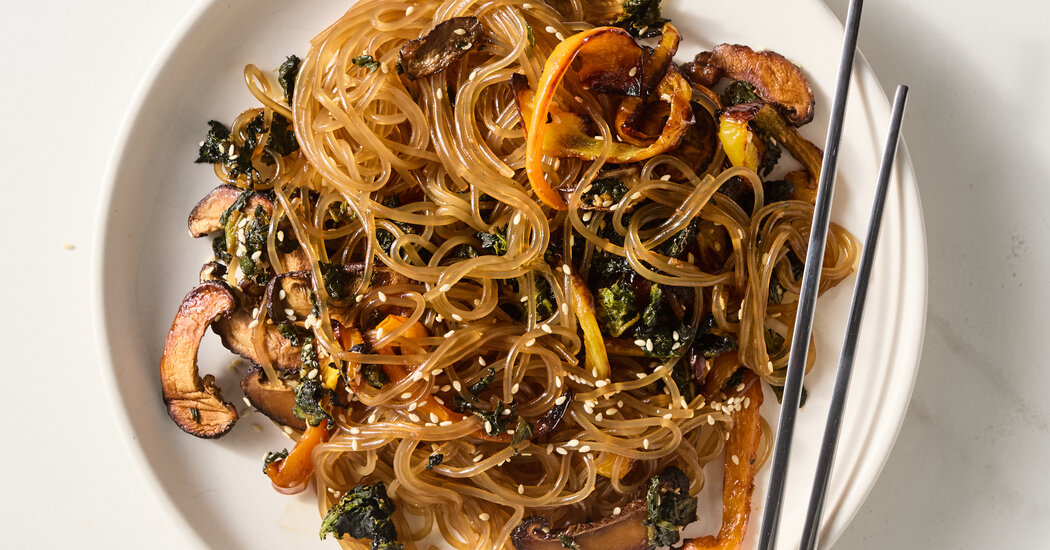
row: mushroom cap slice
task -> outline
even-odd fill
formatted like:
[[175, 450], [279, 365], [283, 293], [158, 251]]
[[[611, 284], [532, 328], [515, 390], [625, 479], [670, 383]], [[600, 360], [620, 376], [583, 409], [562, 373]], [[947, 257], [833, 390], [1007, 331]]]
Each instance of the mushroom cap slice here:
[[208, 326], [216, 319], [227, 315], [236, 308], [236, 297], [226, 285], [215, 282], [206, 282], [196, 287], [188, 293], [181, 304], [168, 334], [160, 364], [160, 373], [164, 400], [170, 417], [183, 431], [201, 438], [215, 438], [223, 435], [230, 430], [238, 418], [236, 408], [223, 400], [220, 389], [214, 385], [214, 379], [211, 375], [201, 378], [197, 367], [197, 354], [201, 340]]
[[484, 27], [476, 17], [453, 17], [436, 25], [429, 33], [420, 38], [406, 42], [399, 51], [399, 60], [407, 78], [413, 80], [443, 71], [472, 49], [488, 42], [487, 33]]
[[241, 383], [242, 390], [251, 404], [263, 414], [278, 424], [303, 432], [306, 428], [306, 422], [294, 416], [293, 411], [296, 397], [295, 392], [292, 388], [280, 383], [272, 383], [266, 380], [262, 369], [258, 366], [253, 366], [248, 372]]
[[[237, 200], [245, 190], [231, 185], [221, 185], [210, 192], [192, 209], [188, 219], [188, 226], [190, 234], [195, 238], [202, 237], [222, 229], [220, 218]], [[273, 203], [270, 199], [258, 194], [253, 194], [248, 200], [243, 210], [247, 212], [254, 211], [256, 206], [262, 206], [268, 215], [272, 215]]]
[[[256, 327], [250, 327], [253, 320], [251, 313], [239, 308], [227, 317], [216, 321], [212, 326], [213, 331], [220, 336], [223, 346], [232, 352], [257, 364], [263, 364], [263, 359], [256, 351], [252, 335]], [[268, 356], [272, 365], [276, 368], [283, 371], [298, 371], [301, 365], [301, 348], [293, 345], [272, 325], [267, 324], [262, 328], [264, 332], [263, 349]]]

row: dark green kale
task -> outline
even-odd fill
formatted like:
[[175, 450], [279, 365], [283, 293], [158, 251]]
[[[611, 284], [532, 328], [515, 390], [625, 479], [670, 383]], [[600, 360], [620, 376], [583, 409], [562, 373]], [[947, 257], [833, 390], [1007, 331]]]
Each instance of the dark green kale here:
[[328, 391], [316, 379], [307, 379], [299, 384], [296, 390], [295, 404], [292, 411], [294, 416], [312, 426], [317, 426], [326, 420], [331, 424], [333, 420], [330, 414], [326, 411], [321, 403]]
[[596, 297], [596, 315], [603, 332], [613, 337], [619, 337], [629, 328], [636, 323], [639, 318], [638, 310], [635, 304], [636, 297], [632, 285], [621, 279], [610, 286], [598, 289]]
[[502, 400], [497, 400], [491, 412], [476, 408], [472, 411], [482, 419], [485, 431], [491, 436], [498, 436], [505, 432], [514, 415], [515, 404], [510, 405], [510, 414], [504, 414], [505, 410], [505, 405]]
[[374, 59], [371, 55], [361, 55], [353, 59], [352, 62], [355, 66], [368, 69], [372, 73], [380, 67], [380, 63]]
[[682, 255], [690, 243], [695, 241], [699, 227], [699, 218], [694, 218], [686, 227], [671, 237], [659, 246], [660, 253], [670, 258], [676, 258]]
[[637, 38], [647, 38], [659, 35], [663, 24], [669, 20], [661, 17], [660, 0], [624, 0], [621, 7], [623, 13], [610, 24], [625, 29]]
[[371, 550], [403, 550], [403, 545], [397, 542], [398, 534], [392, 517], [396, 510], [395, 504], [387, 495], [385, 485], [381, 482], [369, 485], [358, 485], [330, 509], [323, 520], [320, 532], [322, 540], [332, 533], [337, 539], [347, 535], [359, 539], [363, 538], [372, 539]]
[[732, 81], [723, 94], [723, 100], [726, 106], [732, 106], [747, 103], [761, 102], [762, 100], [758, 95], [754, 86], [746, 81]]
[[646, 496], [647, 516], [643, 523], [647, 528], [650, 548], [674, 545], [680, 540], [679, 530], [697, 519], [697, 497], [689, 497], [688, 490], [672, 487], [668, 484], [661, 483], [660, 476], [655, 476], [649, 479]]
[[432, 470], [436, 466], [440, 465], [443, 461], [443, 454], [439, 453], [436, 453], [429, 456], [427, 463], [425, 467], [428, 470]]
[[284, 92], [286, 103], [290, 106], [293, 104], [295, 83], [301, 61], [297, 56], [293, 55], [288, 57], [280, 66], [278, 70], [278, 80]]
[[[783, 386], [770, 385], [770, 386], [774, 393], [778, 402], [782, 404], [783, 400], [784, 388]], [[801, 392], [800, 401], [800, 408], [805, 405], [808, 398], [808, 393], [807, 388], [803, 387]]]
[[706, 333], [697, 337], [694, 343], [694, 347], [698, 349], [705, 359], [712, 359], [723, 353], [736, 349], [736, 341], [730, 336], [713, 333]]
[[656, 325], [663, 305], [663, 292], [661, 287], [656, 284], [651, 284], [650, 291], [649, 302], [643, 311], [642, 316], [642, 321], [645, 326], [652, 327]]
[[304, 374], [308, 374], [311, 370], [318, 369], [320, 367], [315, 345], [313, 337], [311, 336], [304, 339], [300, 354], [301, 364], [301, 368]]
[[369, 385], [377, 389], [382, 388], [385, 384], [389, 383], [389, 379], [379, 364], [364, 364], [362, 367], [362, 376]]
[[224, 150], [229, 143], [230, 131], [223, 123], [214, 120], [208, 122], [210, 128], [201, 144], [200, 143], [198, 158], [194, 161], [197, 163], [209, 163], [213, 164], [226, 162], [228, 158], [228, 153]]
[[533, 429], [530, 423], [523, 418], [519, 416], [516, 425], [514, 434], [511, 442], [511, 446], [516, 448], [518, 444], [531, 438], [533, 434]]
[[600, 251], [595, 254], [592, 260], [590, 270], [590, 274], [598, 280], [612, 280], [617, 279], [626, 274], [634, 274], [633, 270], [625, 257], [616, 255], [605, 251]]
[[557, 537], [559, 542], [564, 548], [572, 550], [581, 550], [579, 545], [572, 537], [562, 534]]
[[[245, 252], [240, 258], [239, 263], [241, 270], [247, 279], [258, 285], [264, 285], [269, 281], [270, 275], [262, 259], [266, 252], [266, 244], [269, 227], [269, 220], [262, 206], [257, 206], [250, 219], [243, 229], [244, 238], [241, 243], [245, 248]], [[255, 259], [258, 252], [259, 260]], [[249, 193], [242, 193], [242, 197]]]
[[782, 154], [782, 150], [778, 142], [768, 133], [756, 128], [755, 134], [762, 142], [765, 147], [765, 153], [759, 166], [758, 173], [763, 177], [768, 176], [776, 166]]
[[591, 204], [597, 207], [605, 207], [604, 205], [610, 202], [614, 205], [621, 200], [627, 193], [629, 189], [621, 179], [614, 177], [607, 177], [594, 180], [592, 183], [589, 190], [581, 194], [581, 203], [587, 204]]
[[469, 392], [475, 397], [485, 390], [488, 386], [494, 380], [495, 372], [493, 368], [489, 367], [486, 375], [479, 379], [479, 380], [469, 387]]
[[267, 452], [264, 458], [263, 469], [263, 473], [266, 474], [267, 473], [267, 469], [271, 463], [287, 458], [289, 453], [287, 449], [282, 450], [277, 452]]
[[290, 341], [291, 345], [297, 347], [302, 346], [305, 341], [312, 336], [311, 334], [307, 329], [288, 322], [278, 324], [278, 333]]
[[220, 232], [212, 241], [212, 249], [216, 259], [221, 262], [228, 264], [232, 259], [232, 255], [229, 254], [224, 232]]
[[[645, 350], [648, 357], [667, 359], [679, 354], [683, 344], [693, 337], [694, 329], [675, 319], [662, 319], [654, 326], [638, 326], [635, 331], [635, 339], [645, 341]], [[653, 346], [650, 350], [650, 341]]]
[[785, 338], [775, 331], [767, 328], [765, 336], [765, 342], [767, 350], [770, 354], [782, 348], [786, 342]]
[[493, 228], [491, 232], [477, 232], [476, 235], [481, 242], [482, 251], [499, 256], [504, 255], [507, 251], [506, 227], [502, 228]]
[[763, 181], [764, 199], [766, 204], [784, 201], [791, 200], [794, 195], [794, 184], [785, 180]]
[[274, 111], [270, 130], [270, 134], [267, 141], [267, 147], [281, 156], [286, 156], [298, 150], [299, 146], [294, 131], [288, 119]]
[[234, 213], [238, 213], [242, 210], [254, 193], [250, 191], [245, 191], [240, 193], [233, 203], [220, 215], [219, 222], [221, 226], [226, 227]]
[[549, 283], [545, 277], [536, 277], [534, 283], [536, 291], [535, 304], [537, 316], [541, 319], [545, 319], [553, 315], [556, 309], [556, 299], [551, 288]]
[[319, 262], [319, 267], [325, 287], [325, 290], [334, 301], [343, 301], [350, 298], [352, 290], [350, 287], [353, 280], [352, 275], [339, 264], [323, 262]]
[[472, 246], [464, 244], [458, 246], [452, 251], [451, 256], [460, 259], [466, 259], [475, 258], [479, 256], [477, 250]]

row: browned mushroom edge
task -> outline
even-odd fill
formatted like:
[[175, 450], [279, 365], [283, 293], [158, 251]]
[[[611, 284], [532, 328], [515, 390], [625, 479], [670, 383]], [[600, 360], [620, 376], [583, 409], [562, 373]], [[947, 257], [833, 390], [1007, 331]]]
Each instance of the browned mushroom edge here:
[[812, 90], [801, 69], [783, 56], [773, 51], [756, 52], [746, 45], [720, 44], [713, 51], [699, 53], [692, 63], [685, 65], [686, 73], [699, 84], [709, 87], [723, 76], [748, 82], [755, 87], [755, 91], [764, 101], [774, 104], [792, 125], [801, 126], [811, 121], [814, 114], [814, 98]]
[[[252, 314], [241, 307], [225, 318], [221, 319], [212, 324], [213, 331], [218, 334], [224, 347], [234, 353], [257, 364], [263, 363], [262, 358], [256, 353], [253, 337], [254, 327], [250, 326], [253, 320]], [[299, 371], [301, 363], [301, 347], [293, 346], [290, 340], [281, 335], [276, 326], [267, 324], [263, 328], [265, 337], [263, 345], [272, 365], [279, 370], [286, 372]]]
[[[650, 549], [648, 529], [642, 522], [647, 518], [648, 512], [645, 493], [644, 492], [621, 508], [620, 514], [605, 517], [595, 522], [571, 525], [561, 530], [551, 530], [547, 519], [540, 517], [526, 518], [513, 532], [511, 536], [512, 543], [517, 550], [563, 550], [574, 542], [579, 550], [646, 550]], [[668, 467], [659, 476], [661, 485], [672, 491], [688, 491], [689, 479], [676, 467]]]
[[426, 36], [406, 42], [399, 51], [399, 61], [405, 75], [410, 81], [443, 71], [469, 51], [488, 42], [487, 34], [483, 26], [476, 17], [454, 17], [437, 25]]
[[229, 315], [237, 306], [237, 301], [232, 291], [224, 284], [215, 282], [206, 282], [192, 289], [183, 300], [169, 331], [160, 363], [160, 369], [163, 397], [170, 417], [183, 431], [201, 438], [215, 438], [223, 435], [230, 430], [238, 418], [237, 408], [223, 400], [220, 389], [214, 385], [214, 378], [211, 374], [201, 378], [197, 364], [197, 354], [201, 340], [208, 326], [218, 318]]
[[263, 301], [269, 318], [276, 321], [289, 318], [288, 309], [298, 319], [304, 319], [311, 313], [313, 306], [310, 296], [311, 292], [309, 271], [296, 271], [278, 275], [271, 279], [266, 289]]
[[217, 261], [210, 261], [203, 265], [199, 273], [199, 282], [202, 283], [210, 281], [223, 281], [227, 272], [227, 267], [223, 264]]
[[785, 148], [813, 177], [814, 182], [819, 179], [823, 155], [819, 148], [800, 134], [797, 129], [789, 125], [777, 110], [765, 103], [745, 103], [729, 107], [720, 111], [720, 117], [744, 123], [750, 122], [765, 132]]
[[553, 431], [560, 422], [572, 401], [574, 396], [571, 389], [567, 389], [560, 398], [564, 398], [560, 405], [555, 402], [555, 405], [534, 422], [532, 428], [532, 439], [538, 438]]
[[[220, 221], [224, 212], [234, 205], [237, 200], [245, 190], [229, 185], [221, 185], [210, 192], [193, 207], [188, 218], [188, 228], [191, 236], [197, 238], [206, 236], [223, 228]], [[261, 206], [266, 210], [267, 215], [271, 215], [273, 210], [273, 204], [271, 200], [259, 194], [253, 194], [248, 200], [243, 210], [248, 211], [254, 210], [256, 206]]]
[[294, 389], [279, 382], [273, 383], [268, 382], [260, 366], [253, 366], [242, 380], [241, 387], [245, 396], [254, 408], [278, 424], [302, 431], [306, 429], [306, 422], [294, 416], [293, 411], [295, 404], [296, 397]]

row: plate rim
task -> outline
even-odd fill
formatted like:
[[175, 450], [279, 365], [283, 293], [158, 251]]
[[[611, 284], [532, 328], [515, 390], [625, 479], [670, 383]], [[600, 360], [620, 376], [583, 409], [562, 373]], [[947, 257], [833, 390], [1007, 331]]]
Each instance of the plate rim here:
[[[121, 396], [110, 342], [111, 336], [104, 307], [106, 263], [106, 243], [114, 229], [110, 206], [114, 201], [124, 153], [132, 137], [132, 130], [140, 117], [162, 71], [193, 30], [211, 11], [220, 7], [219, 0], [199, 0], [188, 11], [165, 39], [138, 83], [121, 120], [107, 159], [96, 209], [92, 239], [93, 244], [90, 290], [93, 335], [105, 397], [120, 438], [136, 470], [145, 483], [151, 498], [161, 509], [166, 520], [186, 539], [206, 547], [208, 543], [163, 487], [158, 471], [149, 464], [146, 450], [130, 424], [119, 421], [131, 412], [127, 401]], [[871, 453], [879, 457], [874, 470], [847, 485], [838, 504], [847, 508], [847, 514], [837, 514], [829, 521], [829, 508], [822, 521], [822, 544], [831, 546], [839, 539], [858, 512], [883, 471], [902, 428], [920, 367], [927, 318], [929, 277], [926, 232], [918, 184], [905, 138], [901, 137], [895, 172], [901, 194], [902, 222], [917, 222], [913, 237], [918, 240], [907, 260], [916, 263], [908, 269], [922, 275], [920, 279], [906, 281], [921, 298], [911, 305], [918, 311], [907, 311], [905, 306], [898, 317], [910, 319], [916, 324], [917, 331], [913, 335], [914, 344], [906, 349], [907, 380], [898, 380], [898, 384], [907, 385], [907, 391], [892, 392], [883, 398], [883, 408], [892, 403], [891, 418], [883, 417], [871, 434]], [[867, 101], [889, 117], [889, 100], [879, 78], [862, 52], [858, 49], [859, 67], [863, 69], [863, 77], [872, 81], [864, 84], [854, 77], [855, 86], [863, 86], [866, 93], [878, 92]], [[841, 31], [843, 24], [823, 0], [805, 0], [822, 6], [828, 23]], [[760, 521], [760, 502], [753, 505], [752, 527]], [[908, 217], [909, 205], [917, 212]]]

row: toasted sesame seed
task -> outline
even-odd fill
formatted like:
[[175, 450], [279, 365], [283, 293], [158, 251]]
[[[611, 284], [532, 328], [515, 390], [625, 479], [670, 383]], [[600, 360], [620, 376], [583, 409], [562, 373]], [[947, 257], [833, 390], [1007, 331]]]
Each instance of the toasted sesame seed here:
[[443, 427], [451, 425], [453, 423], [451, 420], [447, 420], [439, 423], [438, 425]]
[[448, 392], [451, 388], [451, 386], [446, 384], [447, 385], [443, 385], [440, 389], [440, 391], [444, 392]]
[[412, 392], [405, 392], [401, 394], [400, 398], [403, 399], [407, 399], [411, 397], [412, 396]]
[[646, 373], [637, 373], [636, 376], [638, 379], [642, 379], [646, 377], [647, 376]]
[[520, 387], [521, 386], [517, 383], [516, 383], [512, 386], [511, 391], [512, 395], [513, 394], [517, 393]]
[[294, 310], [290, 308], [286, 308], [284, 311], [286, 315], [290, 317], [295, 315], [295, 311]]
[[598, 422], [602, 421], [604, 417], [602, 413], [597, 413], [595, 416], [595, 421]]
[[414, 422], [419, 422], [421, 418], [417, 415], [413, 413], [409, 413], [408, 416], [410, 420]]
[[665, 419], [667, 419], [669, 420], [673, 418], [673, 414], [671, 413], [667, 413], [663, 415], [664, 420]]
[[405, 12], [406, 16], [411, 14], [414, 10], [414, 6], [409, 6], [406, 10]]
[[471, 460], [476, 463], [479, 462], [484, 459], [484, 456], [482, 455], [477, 455]]
[[415, 372], [414, 372], [411, 378], [414, 381], [418, 381], [422, 380], [423, 376], [423, 375], [422, 371], [417, 371]]
[[636, 339], [634, 342], [635, 345], [639, 347], [645, 347], [646, 343], [645, 341], [640, 339]]
[[463, 317], [461, 315], [454, 313], [451, 316], [453, 320], [458, 321], [456, 322], [461, 322], [463, 321]]
[[517, 489], [518, 494], [523, 494], [525, 489], [524, 490], [524, 486], [521, 484], [520, 483]]
[[584, 445], [579, 448], [579, 452], [581, 453], [585, 453], [590, 451], [591, 449], [589, 445]]
[[282, 426], [282, 430], [287, 434], [292, 434], [293, 432], [292, 428], [291, 428], [287, 426]]
[[745, 386], [745, 384], [743, 383], [741, 383], [736, 386], [736, 391], [739, 392], [744, 390]]
[[252, 254], [251, 258], [253, 262], [257, 262], [261, 259], [262, 252], [260, 249]]
[[583, 407], [585, 411], [589, 414], [593, 414], [593, 406], [588, 402], [589, 403], [585, 403]]
[[564, 35], [562, 33], [558, 32], [557, 32], [555, 33], [554, 33], [556, 38], [560, 41], [564, 41], [565, 39]]
[[604, 387], [604, 386], [608, 385], [609, 381], [610, 380], [604, 379], [600, 380], [597, 380], [594, 385], [598, 388]]
[[645, 343], [645, 347], [647, 351], [652, 351], [653, 349], [653, 343], [651, 339], [647, 339]]
[[713, 416], [708, 416], [708, 423], [709, 425], [713, 425], [715, 424], [715, 420]]
[[455, 332], [454, 328], [453, 330], [450, 330], [444, 334], [444, 337], [447, 338], [451, 337]]
[[546, 32], [553, 34], [557, 31], [556, 30], [553, 26], [546, 26], [545, 29]]
[[749, 407], [751, 403], [750, 397], [745, 397], [743, 404], [744, 408], [749, 408]]
[[679, 341], [680, 337], [680, 336], [678, 331], [674, 331], [672, 337], [673, 335], [673, 340], [678, 341]]
[[682, 343], [676, 342], [672, 345], [671, 350], [674, 351], [680, 348]]
[[732, 462], [736, 465], [739, 465], [739, 460], [738, 456], [734, 454], [731, 457]]
[[628, 74], [630, 77], [634, 77], [637, 73], [637, 67], [632, 67], [628, 73]]
[[378, 291], [377, 293], [378, 297], [381, 302], [386, 302], [387, 300], [387, 296], [382, 291]]
[[561, 447], [559, 447], [555, 449], [556, 452], [561, 455], [567, 455], [567, 450]]
[[381, 339], [384, 335], [385, 331], [383, 327], [377, 327], [375, 331], [376, 337], [377, 339]]
[[480, 520], [484, 521], [488, 521], [489, 520], [491, 516], [487, 513], [482, 512], [479, 516], [478, 516]]
[[434, 413], [432, 411], [429, 415], [430, 420], [435, 423], [438, 423], [440, 420], [438, 416]]
[[455, 29], [453, 32], [457, 35], [465, 35], [466, 33], [467, 32], [463, 29]]
[[537, 339], [533, 338], [526, 342], [525, 347], [529, 347], [533, 346], [536, 342], [536, 340]]
[[452, 386], [457, 392], [461, 391], [462, 387], [462, 385], [458, 380], [452, 382]]
[[591, 372], [592, 376], [596, 378], [598, 377], [598, 372], [597, 367], [593, 367]]
[[620, 507], [615, 507], [613, 510], [613, 515], [619, 515], [621, 512], [622, 511]]
[[483, 367], [487, 365], [486, 361], [483, 357], [479, 357], [478, 359], [479, 365]]
[[359, 303], [362, 301], [363, 297], [363, 295], [357, 295], [355, 298], [355, 302]]
[[584, 101], [582, 97], [578, 96], [574, 96], [574, 100], [578, 103], [583, 105]]
[[520, 223], [521, 217], [521, 213], [517, 212], [513, 218], [512, 221], [515, 225]]
[[444, 284], [446, 285], [442, 285], [439, 289], [440, 292], [444, 293], [450, 291], [452, 287], [448, 284]]
[[250, 329], [254, 328], [259, 324], [259, 320], [258, 319], [254, 319], [249, 323], [248, 328]]
[[671, 175], [670, 174], [666, 174], [660, 177], [661, 181], [668, 181], [671, 179]]
[[524, 3], [523, 5], [522, 3], [522, 9], [528, 10], [532, 8], [533, 7], [532, 4], [528, 3]]
[[413, 402], [413, 403], [410, 404], [407, 410], [410, 412], [416, 410], [417, 406], [418, 408], [418, 403]]
[[492, 430], [492, 426], [490, 421], [485, 421], [484, 426], [485, 431], [487, 432], [491, 432]]
[[435, 395], [434, 398], [434, 399], [438, 404], [443, 405], [446, 403], [439, 397]]
[[592, 214], [590, 211], [586, 211], [581, 217], [582, 222], [587, 222], [591, 220], [592, 216]]
[[352, 450], [357, 451], [359, 447], [359, 443], [356, 439], [352, 439], [354, 440], [351, 440], [351, 446]]
[[643, 439], [643, 448], [645, 449], [649, 449], [650, 443], [650, 442], [648, 438], [644, 438], [646, 439]]

